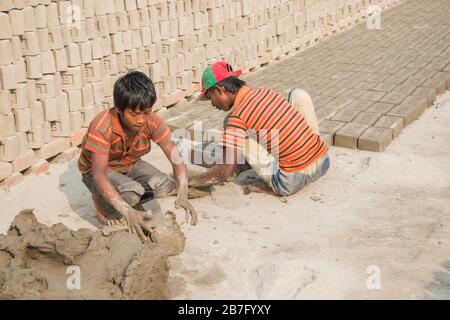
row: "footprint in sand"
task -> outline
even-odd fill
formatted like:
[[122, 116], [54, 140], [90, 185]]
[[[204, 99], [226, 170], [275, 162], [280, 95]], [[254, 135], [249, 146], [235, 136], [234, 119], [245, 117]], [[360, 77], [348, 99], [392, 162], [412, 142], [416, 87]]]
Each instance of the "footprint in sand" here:
[[297, 260], [283, 260], [264, 264], [256, 268], [251, 274], [251, 280], [254, 285], [257, 297], [257, 299], [276, 299], [291, 300], [296, 299], [302, 290], [316, 280], [318, 276], [317, 272], [304, 266], [303, 261]]

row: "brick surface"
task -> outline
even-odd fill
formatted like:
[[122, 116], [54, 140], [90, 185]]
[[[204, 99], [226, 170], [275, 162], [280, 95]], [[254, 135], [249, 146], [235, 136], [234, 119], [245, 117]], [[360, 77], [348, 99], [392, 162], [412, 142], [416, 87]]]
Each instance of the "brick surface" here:
[[369, 151], [379, 152], [384, 151], [387, 146], [391, 143], [393, 138], [392, 129], [377, 127], [371, 127], [366, 130], [358, 139], [358, 149]]
[[428, 106], [428, 99], [422, 97], [414, 96], [410, 96], [401, 104], [391, 110], [387, 115], [391, 116], [402, 117], [404, 120], [404, 126], [406, 127], [420, 116], [425, 110]]
[[5, 179], [10, 176], [13, 172], [13, 167], [11, 163], [3, 161], [0, 161], [0, 181], [4, 180]]
[[350, 122], [342, 128], [335, 134], [335, 138], [334, 140], [335, 146], [348, 148], [352, 149], [356, 149], [358, 144], [358, 139], [364, 131], [368, 129], [368, 125], [359, 124]]
[[0, 182], [0, 188], [8, 189], [13, 187], [19, 184], [20, 183], [24, 180], [24, 176], [20, 173], [13, 173], [12, 175]]
[[366, 125], [370, 127], [374, 125], [380, 118], [383, 115], [380, 113], [362, 112], [351, 122], [356, 123]]
[[23, 154], [18, 156], [12, 163], [14, 172], [21, 172], [29, 168], [36, 162], [37, 158], [35, 152], [32, 150], [28, 150]]
[[400, 134], [404, 127], [404, 122], [403, 118], [399, 117], [389, 116], [383, 116], [380, 120], [376, 122], [374, 126], [377, 127], [392, 129], [393, 140], [394, 139]]
[[54, 140], [46, 144], [41, 148], [38, 150], [36, 150], [36, 154], [38, 158], [44, 159], [48, 159], [62, 152], [67, 148], [69, 147], [70, 143], [68, 139], [62, 138], [55, 138]]

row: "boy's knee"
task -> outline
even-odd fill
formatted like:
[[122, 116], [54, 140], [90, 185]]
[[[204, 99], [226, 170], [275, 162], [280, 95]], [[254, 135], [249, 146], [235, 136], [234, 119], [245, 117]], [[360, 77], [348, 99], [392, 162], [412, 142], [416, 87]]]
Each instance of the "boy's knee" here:
[[313, 103], [312, 99], [310, 95], [306, 90], [298, 88], [294, 88], [296, 89], [292, 89], [289, 95], [289, 102], [293, 104], [298, 104], [296, 103], [303, 104], [311, 104]]
[[130, 191], [125, 191], [127, 192], [123, 192], [120, 194], [121, 196], [124, 200], [127, 203], [132, 207], [136, 206], [140, 201], [141, 199], [141, 195], [137, 194], [136, 192]]

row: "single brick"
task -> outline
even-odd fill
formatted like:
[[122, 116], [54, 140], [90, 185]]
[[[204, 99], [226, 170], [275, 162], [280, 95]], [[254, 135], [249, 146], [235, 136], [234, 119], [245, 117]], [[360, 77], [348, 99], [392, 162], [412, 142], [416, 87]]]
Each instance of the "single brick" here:
[[[0, 161], [0, 181], [1, 181], [5, 179], [10, 176], [13, 172], [13, 168], [12, 164], [8, 162]], [[1, 149], [1, 145], [0, 147]]]
[[333, 135], [347, 123], [345, 122], [329, 120], [325, 120], [321, 122], [319, 126], [320, 128], [320, 132], [322, 133], [326, 133], [333, 134]]
[[330, 106], [325, 106], [316, 110], [316, 115], [319, 122], [321, 122], [324, 120], [332, 118], [339, 110], [339, 108], [338, 107]]
[[104, 76], [103, 71], [103, 66], [101, 61], [99, 60], [93, 60], [93, 61], [85, 66], [85, 72], [86, 80], [88, 83], [101, 81]]
[[350, 122], [356, 118], [359, 114], [361, 112], [357, 110], [347, 109], [346, 108], [337, 112], [331, 119], [337, 121]]
[[34, 8], [30, 6], [28, 6], [23, 9], [24, 26], [24, 30], [27, 31], [35, 31], [36, 29], [36, 21], [34, 12]]
[[13, 187], [17, 185], [23, 181], [24, 180], [24, 176], [20, 173], [13, 173], [12, 175], [0, 182], [0, 188], [3, 188], [8, 189]]
[[395, 107], [395, 105], [393, 104], [384, 103], [380, 102], [378, 102], [374, 104], [367, 109], [366, 112], [374, 112], [383, 114], [383, 115], [387, 113]]
[[44, 110], [41, 102], [40, 101], [36, 101], [30, 105], [30, 110], [31, 116], [30, 114], [31, 120], [31, 125], [34, 126], [41, 125], [44, 121]]
[[55, 56], [52, 51], [48, 50], [49, 51], [42, 52], [41, 55], [42, 69], [42, 73], [45, 75], [51, 75], [55, 73], [57, 71], [56, 64]]
[[0, 40], [0, 65], [5, 66], [11, 64], [13, 61], [13, 57], [11, 44], [11, 40]]
[[72, 67], [67, 70], [68, 71], [61, 72], [61, 79], [62, 89], [65, 90], [75, 89], [82, 90], [80, 89], [84, 86], [85, 80], [85, 76], [86, 75], [82, 74], [82, 70], [81, 67]]
[[368, 127], [365, 125], [354, 123], [348, 123], [335, 134], [335, 146], [356, 149], [357, 145], [358, 139], [361, 135]]
[[431, 78], [422, 84], [423, 87], [432, 88], [436, 89], [439, 96], [441, 94], [446, 90], [447, 86], [447, 79], [441, 78]]
[[421, 97], [415, 96], [411, 96], [406, 99], [399, 105], [390, 111], [387, 115], [392, 116], [402, 117], [404, 120], [404, 126], [406, 127], [415, 120], [427, 109], [428, 105], [428, 99]]
[[437, 95], [437, 89], [435, 88], [422, 87], [418, 87], [412, 94], [412, 96], [419, 96], [428, 99], [428, 106], [431, 106], [436, 99]]
[[77, 44], [73, 43], [66, 47], [67, 63], [69, 67], [77, 67], [81, 65], [81, 60], [79, 48]]
[[17, 88], [15, 89], [10, 90], [10, 104], [12, 109], [24, 109], [28, 107], [28, 97], [27, 90], [28, 92], [27, 84], [21, 83], [22, 84], [18, 84]]
[[65, 115], [60, 115], [57, 120], [53, 121], [50, 122], [51, 126], [52, 134], [53, 137], [69, 137], [71, 133], [71, 126], [69, 113]]
[[41, 77], [42, 77], [42, 62], [40, 54], [35, 56], [26, 56], [25, 59], [27, 73], [27, 77], [30, 79], [37, 79]]
[[87, 128], [88, 128], [91, 122], [94, 118], [96, 114], [95, 107], [93, 106], [85, 106], [81, 108], [80, 108], [82, 124], [82, 127]]
[[14, 62], [16, 77], [17, 83], [24, 83], [30, 80], [32, 79], [27, 79], [27, 71], [26, 67], [25, 58], [20, 58]]
[[58, 50], [54, 50], [52, 51], [54, 56], [55, 62], [55, 66], [57, 71], [60, 72], [66, 71], [68, 70], [67, 57], [66, 50], [64, 49], [60, 49]]
[[41, 78], [37, 79], [35, 82], [36, 94], [36, 98], [38, 99], [42, 99], [55, 98], [56, 96], [56, 81], [55, 76], [51, 75], [46, 75]]
[[56, 103], [56, 98], [51, 98], [49, 99], [43, 99], [41, 100], [44, 112], [44, 117], [45, 121], [56, 121], [58, 117], [58, 111]]
[[91, 62], [92, 60], [92, 49], [91, 42], [87, 41], [87, 42], [80, 43], [78, 44], [80, 53], [81, 63], [86, 64]]
[[365, 100], [369, 101], [376, 102], [382, 99], [386, 94], [386, 93], [378, 91], [365, 91], [367, 92], [357, 98], [360, 100]]
[[30, 56], [37, 55], [41, 52], [40, 47], [38, 33], [35, 31], [31, 32], [26, 32], [22, 37], [22, 51], [25, 56]]
[[41, 148], [37, 150], [36, 149], [36, 154], [39, 158], [44, 159], [48, 159], [62, 152], [67, 148], [68, 148], [70, 143], [68, 139], [64, 138], [54, 138], [54, 140], [46, 144]]
[[353, 101], [345, 107], [346, 110], [365, 111], [373, 105], [374, 103], [373, 101], [365, 100], [360, 100], [359, 98]]
[[11, 39], [12, 35], [12, 30], [9, 15], [5, 13], [1, 12], [0, 13], [0, 27], [1, 25], [0, 32], [0, 40], [7, 39]]
[[366, 125], [370, 127], [371, 126], [379, 120], [382, 115], [381, 113], [375, 113], [365, 112], [361, 112], [352, 122]]
[[373, 88], [371, 89], [375, 91], [386, 92], [384, 93], [390, 92], [399, 84], [396, 82], [391, 81], [387, 81], [379, 84]]
[[13, 166], [14, 172], [21, 172], [29, 168], [35, 163], [37, 159], [36, 155], [34, 151], [28, 149], [25, 153], [20, 155], [12, 162]]
[[70, 129], [71, 133], [74, 133], [80, 131], [82, 127], [81, 114], [81, 112], [79, 111], [74, 111], [69, 113], [70, 121]]
[[64, 116], [69, 114], [70, 109], [69, 108], [69, 104], [67, 94], [64, 92], [59, 92], [56, 96], [57, 112], [58, 110], [58, 117]]
[[398, 104], [402, 102], [408, 95], [408, 94], [396, 92], [390, 92], [381, 99], [380, 102], [395, 104]]
[[4, 136], [0, 144], [0, 161], [14, 161], [17, 157], [19, 154], [19, 144], [17, 136], [15, 134], [11, 136]]
[[358, 139], [358, 149], [362, 150], [378, 152], [384, 151], [387, 146], [392, 142], [392, 129], [375, 127], [371, 127], [366, 130]]
[[7, 90], [14, 89], [17, 87], [17, 83], [15, 71], [15, 66], [13, 65], [10, 65], [6, 66], [0, 66], [0, 82], [1, 86], [0, 89]]
[[15, 121], [16, 131], [21, 132], [27, 132], [30, 128], [31, 130], [31, 115], [30, 108], [26, 108], [22, 109], [17, 109], [13, 110], [14, 117]]
[[80, 90], [67, 90], [65, 91], [66, 93], [68, 98], [69, 106], [69, 111], [79, 111], [82, 105], [82, 94]]
[[14, 117], [14, 115], [11, 111], [10, 113], [1, 115], [0, 116], [1, 121], [2, 125], [0, 128], [0, 136], [6, 137], [14, 135], [16, 132], [15, 122]]
[[397, 138], [403, 129], [404, 127], [404, 122], [403, 118], [399, 117], [389, 116], [384, 116], [373, 126], [378, 127], [392, 129], [393, 139]]
[[0, 115], [6, 115], [10, 113], [11, 111], [11, 104], [10, 91], [6, 90], [0, 90]]
[[45, 143], [45, 137], [44, 128], [42, 124], [41, 125], [37, 125], [32, 127], [30, 131], [27, 132], [27, 147], [33, 149], [38, 149], [42, 147]]

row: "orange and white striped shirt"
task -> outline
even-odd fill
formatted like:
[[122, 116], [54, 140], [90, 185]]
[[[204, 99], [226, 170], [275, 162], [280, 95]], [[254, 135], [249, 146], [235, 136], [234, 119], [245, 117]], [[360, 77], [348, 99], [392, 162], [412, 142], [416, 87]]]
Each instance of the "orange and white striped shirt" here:
[[80, 159], [79, 157], [78, 166], [81, 173], [89, 173], [92, 168], [92, 153], [104, 154], [109, 156], [109, 160], [108, 164], [109, 168], [121, 173], [127, 173], [132, 168], [133, 164], [150, 151], [151, 147], [151, 140], [163, 147], [171, 141], [172, 133], [166, 123], [159, 117], [152, 112], [148, 117], [145, 123], [137, 134], [130, 148], [127, 151], [126, 144], [126, 135], [120, 122], [118, 114], [114, 108], [109, 110], [99, 113], [90, 124], [88, 131], [82, 141]]
[[280, 170], [287, 173], [297, 172], [305, 169], [319, 159], [327, 152], [327, 148], [320, 136], [314, 133], [301, 113], [282, 96], [275, 92], [266, 88], [260, 89], [252, 89], [245, 86], [240, 89], [229, 117], [222, 140], [222, 146], [243, 149], [245, 144], [245, 139], [252, 136], [261, 144], [278, 160]]

